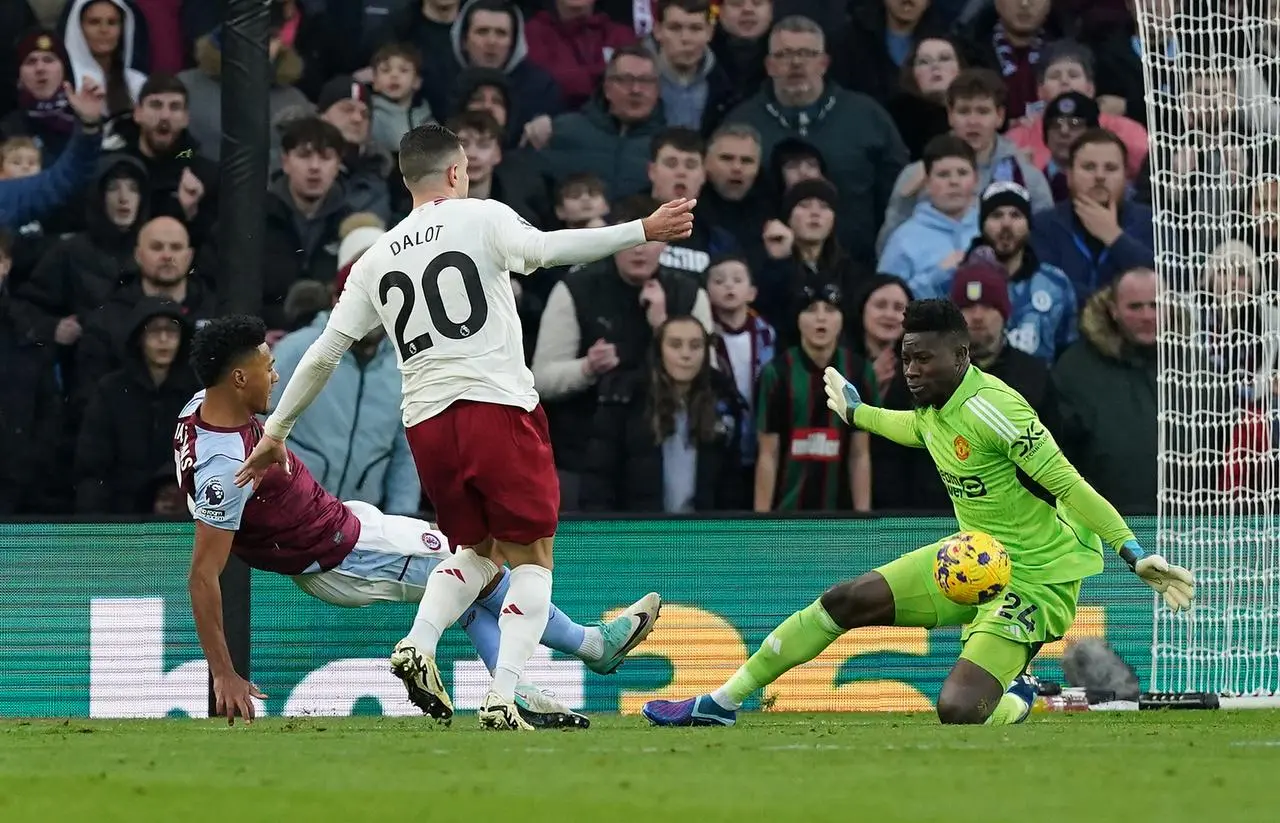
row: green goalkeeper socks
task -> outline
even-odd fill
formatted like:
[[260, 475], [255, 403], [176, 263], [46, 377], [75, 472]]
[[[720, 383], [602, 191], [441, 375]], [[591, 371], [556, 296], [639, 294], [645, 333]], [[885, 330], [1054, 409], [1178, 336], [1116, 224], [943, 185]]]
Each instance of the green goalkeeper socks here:
[[725, 709], [738, 710], [748, 696], [760, 688], [773, 682], [789, 670], [815, 658], [845, 632], [832, 618], [818, 600], [790, 616], [767, 637], [759, 649], [722, 687], [712, 694], [712, 698]]
[[1027, 704], [1015, 694], [1005, 693], [990, 716], [986, 720], [985, 724], [994, 726], [1014, 724], [1020, 721], [1027, 712]]

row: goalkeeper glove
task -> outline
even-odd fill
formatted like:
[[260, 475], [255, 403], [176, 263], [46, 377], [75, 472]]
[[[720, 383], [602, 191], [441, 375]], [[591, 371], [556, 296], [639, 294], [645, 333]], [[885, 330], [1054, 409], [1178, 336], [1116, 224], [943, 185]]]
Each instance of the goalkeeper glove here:
[[1193, 575], [1188, 569], [1169, 563], [1163, 556], [1156, 554], [1147, 554], [1135, 540], [1129, 540], [1124, 543], [1120, 551], [1120, 555], [1139, 578], [1163, 597], [1165, 603], [1172, 611], [1177, 612], [1190, 608], [1195, 596], [1195, 580]]
[[855, 410], [862, 402], [859, 394], [855, 387], [844, 378], [835, 368], [827, 367], [823, 376], [828, 407], [850, 426], [854, 425], [853, 419]]

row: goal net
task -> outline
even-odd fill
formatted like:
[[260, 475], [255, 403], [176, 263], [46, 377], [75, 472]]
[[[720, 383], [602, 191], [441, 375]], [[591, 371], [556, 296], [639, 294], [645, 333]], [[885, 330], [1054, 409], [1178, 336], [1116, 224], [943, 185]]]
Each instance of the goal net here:
[[1151, 150], [1151, 196], [1155, 225], [1155, 255], [1161, 280], [1158, 389], [1160, 443], [1159, 550], [1193, 569], [1199, 580], [1198, 602], [1189, 613], [1175, 616], [1162, 607], [1154, 609], [1151, 688], [1161, 691], [1199, 691], [1243, 695], [1268, 695], [1280, 692], [1280, 413], [1277, 359], [1280, 341], [1280, 0], [1138, 0]]

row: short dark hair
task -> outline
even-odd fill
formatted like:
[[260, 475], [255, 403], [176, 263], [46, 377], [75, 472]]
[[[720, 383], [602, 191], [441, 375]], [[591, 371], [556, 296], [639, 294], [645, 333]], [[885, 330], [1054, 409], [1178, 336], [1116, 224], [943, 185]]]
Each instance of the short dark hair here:
[[376, 68], [379, 64], [396, 57], [404, 59], [412, 65], [416, 73], [421, 73], [421, 67], [422, 59], [420, 53], [416, 47], [409, 43], [403, 42], [390, 42], [380, 47], [373, 55], [369, 63], [371, 67]]
[[221, 382], [242, 359], [259, 348], [266, 340], [266, 326], [262, 319], [248, 315], [230, 315], [212, 320], [199, 329], [193, 337], [191, 345], [191, 364], [203, 387], [210, 388]]
[[1095, 75], [1095, 62], [1092, 49], [1074, 40], [1064, 39], [1049, 43], [1045, 46], [1035, 67], [1037, 84], [1043, 84], [1048, 70], [1055, 65], [1063, 63], [1075, 63], [1080, 65], [1087, 80], [1094, 83]]
[[724, 252], [718, 253], [712, 256], [704, 273], [703, 280], [703, 286], [709, 278], [711, 271], [718, 266], [728, 263], [739, 263], [744, 266], [747, 272], [749, 280], [754, 283], [754, 275], [750, 262], [744, 253], [736, 252]]
[[705, 141], [699, 133], [692, 129], [681, 127], [668, 127], [661, 131], [652, 138], [650, 145], [650, 161], [656, 160], [662, 148], [669, 146], [680, 152], [696, 154], [700, 156], [705, 153]]
[[558, 185], [555, 190], [555, 203], [559, 204], [571, 197], [579, 197], [582, 193], [604, 195], [606, 190], [605, 184], [599, 176], [590, 172], [575, 172], [565, 177]]
[[281, 149], [283, 153], [291, 153], [299, 149], [309, 149], [322, 153], [331, 150], [340, 156], [345, 151], [347, 144], [340, 131], [332, 124], [318, 117], [303, 117], [288, 122], [281, 128]]
[[656, 57], [645, 46], [638, 44], [633, 44], [614, 49], [607, 63], [606, 70], [606, 77], [612, 74], [612, 71], [620, 59], [624, 57], [632, 57], [642, 59], [656, 64]]
[[466, 14], [462, 31], [464, 38], [472, 23], [475, 13], [480, 11], [507, 14], [511, 20], [513, 28], [513, 36], [518, 36], [520, 32], [519, 25], [519, 17], [513, 4], [507, 0], [475, 0], [467, 5]]
[[407, 184], [416, 184], [428, 176], [441, 174], [463, 150], [456, 132], [432, 122], [415, 127], [407, 132], [400, 141], [399, 168]]
[[181, 95], [185, 105], [189, 100], [189, 92], [184, 82], [172, 74], [158, 72], [148, 76], [140, 90], [137, 98], [139, 103], [154, 95], [171, 93]]
[[909, 301], [904, 314], [903, 333], [938, 333], [959, 335], [963, 340], [968, 341], [968, 325], [960, 309], [948, 299], [925, 299]]
[[1074, 166], [1079, 151], [1084, 147], [1090, 145], [1114, 145], [1119, 149], [1124, 165], [1128, 166], [1128, 149], [1124, 141], [1111, 131], [1103, 128], [1091, 128], [1082, 133], [1071, 146], [1069, 157], [1069, 166]]
[[504, 130], [491, 113], [484, 110], [464, 110], [455, 114], [446, 121], [446, 128], [458, 135], [464, 131], [472, 131], [484, 136], [501, 140], [504, 134]]
[[697, 14], [704, 15], [709, 21], [711, 16], [711, 5], [710, 0], [657, 0], [654, 18], [657, 22], [664, 22], [667, 9], [676, 8], [690, 14]]
[[948, 87], [946, 94], [947, 108], [954, 108], [959, 101], [985, 98], [992, 100], [995, 106], [1002, 109], [1007, 105], [1007, 89], [1002, 78], [993, 70], [982, 68], [970, 68], [960, 72]]
[[610, 209], [610, 219], [613, 224], [621, 224], [648, 217], [661, 205], [656, 199], [646, 194], [637, 194], [623, 198], [612, 205]]
[[977, 159], [975, 151], [966, 141], [952, 134], [944, 134], [933, 138], [926, 144], [922, 156], [922, 161], [926, 174], [931, 173], [934, 165], [944, 159], [951, 158], [961, 159], [969, 163], [973, 168], [977, 169]]

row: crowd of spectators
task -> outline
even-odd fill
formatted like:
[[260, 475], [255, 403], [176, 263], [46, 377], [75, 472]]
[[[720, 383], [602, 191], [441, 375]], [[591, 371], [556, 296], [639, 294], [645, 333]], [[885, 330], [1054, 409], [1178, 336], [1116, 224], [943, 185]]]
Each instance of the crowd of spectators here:
[[[1155, 507], [1159, 457], [1157, 337], [1170, 314], [1158, 310], [1155, 237], [1207, 252], [1183, 278], [1187, 334], [1232, 402], [1239, 428], [1217, 446], [1237, 455], [1225, 482], [1246, 488], [1264, 474], [1251, 460], [1274, 449], [1274, 377], [1280, 176], [1273, 133], [1280, 133], [1280, 23], [1231, 53], [1205, 54], [1177, 23], [1268, 0], [1150, 0], [1153, 38], [1139, 39], [1132, 0], [276, 0], [271, 4], [270, 177], [266, 198], [262, 303], [283, 384], [319, 331], [352, 263], [411, 207], [394, 159], [402, 134], [419, 123], [438, 121], [458, 133], [469, 159], [470, 197], [499, 199], [544, 231], [634, 220], [671, 197], [697, 197], [695, 233], [677, 244], [650, 243], [591, 265], [512, 278], [527, 356], [549, 418], [566, 512], [946, 511], [949, 501], [927, 455], [847, 429], [824, 407], [821, 370], [831, 364], [850, 377], [870, 403], [910, 409], [897, 351], [909, 299], [951, 298], [971, 323], [973, 361], [1027, 396], [1084, 475], [1125, 511]], [[185, 355], [193, 331], [215, 314], [224, 250], [219, 248], [222, 6], [217, 0], [9, 0], [0, 9], [0, 164], [0, 514], [181, 514], [171, 449], [174, 418], [198, 386]], [[401, 514], [426, 509], [404, 439], [395, 351], [379, 330], [355, 346], [292, 436], [290, 445], [329, 491]], [[1157, 89], [1182, 116], [1149, 123], [1144, 62]]]

